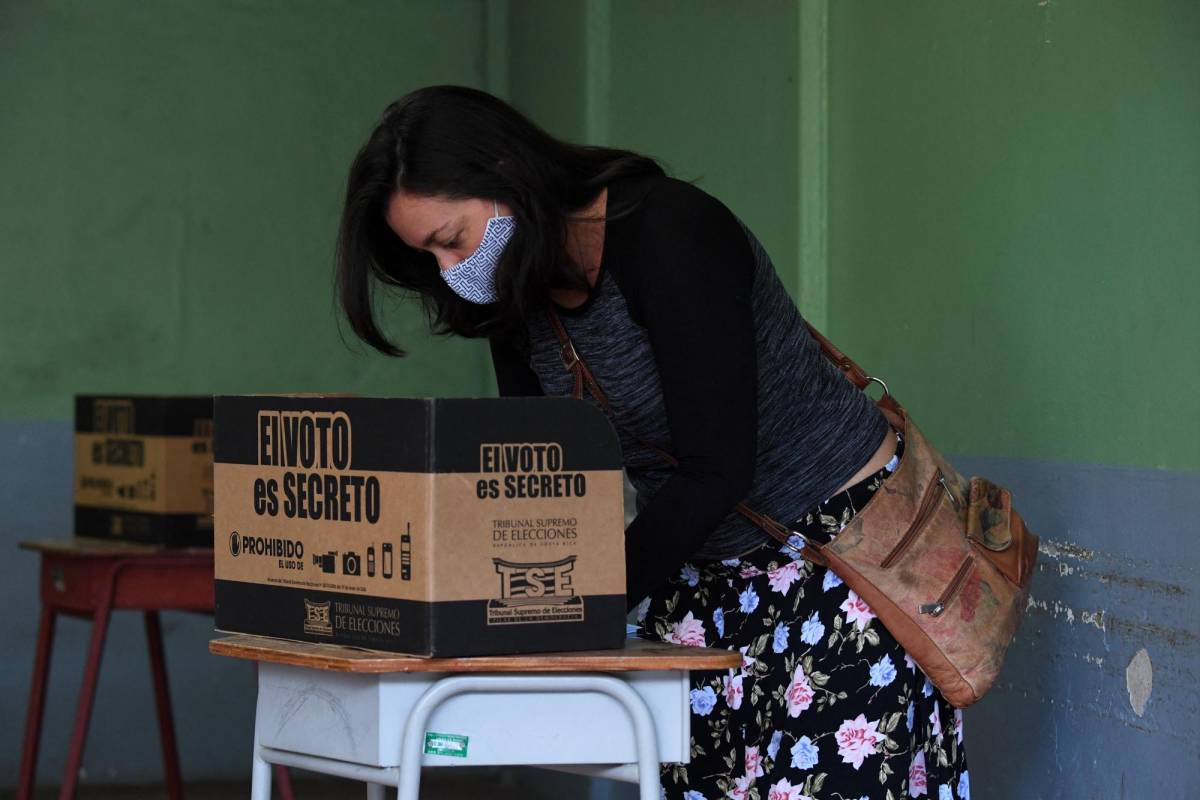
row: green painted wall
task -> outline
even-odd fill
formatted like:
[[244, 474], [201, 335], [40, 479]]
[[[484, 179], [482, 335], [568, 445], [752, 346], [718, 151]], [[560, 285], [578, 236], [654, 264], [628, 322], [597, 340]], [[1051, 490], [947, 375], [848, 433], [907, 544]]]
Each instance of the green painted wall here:
[[631, 149], [661, 158], [671, 173], [683, 179], [699, 179], [699, 185], [725, 202], [757, 232], [790, 288], [798, 286], [797, 165], [798, 152], [797, 5], [791, 2], [763, 2], [741, 5], [735, 13], [727, 3], [711, 0], [644, 3], [633, 0], [593, 0], [571, 3], [538, 0], [510, 3], [510, 100], [551, 132], [571, 139]]
[[[196, 2], [60, 2], [0, 5], [0, 171], [6, 182], [0, 198], [0, 418], [66, 418], [74, 391], [220, 392], [346, 390], [375, 394], [484, 394], [493, 386], [481, 343], [432, 340], [411, 304], [391, 315], [399, 338], [415, 352], [406, 362], [348, 351], [341, 343], [330, 298], [333, 237], [346, 166], [383, 105], [413, 87], [437, 81], [491, 86], [559, 136], [647, 151], [724, 200], [758, 232], [805, 313], [823, 315], [826, 299], [800, 294], [800, 119], [800, 75], [803, 11], [822, 4], [756, 2], [734, 14], [718, 2], [390, 2], [224, 3], [219, 14]], [[1200, 470], [1196, 360], [1200, 334], [1191, 305], [1200, 292], [1200, 47], [1200, 5], [1056, 2], [1042, 4], [832, 4], [829, 23], [829, 333], [850, 352], [883, 375], [946, 451]]]
[[585, 127], [586, 75], [586, 51], [582, 37], [586, 9], [584, 3], [555, 0], [500, 0], [508, 12], [508, 39], [506, 47], [508, 71], [507, 99], [537, 124], [553, 135], [571, 141], [586, 142], [588, 138]]
[[[370, 2], [226, 3], [156, 2], [0, 4], [0, 175], [0, 342], [0, 418], [66, 418], [74, 391], [264, 391], [341, 389], [378, 394], [480, 394], [492, 390], [486, 355], [479, 343], [432, 340], [411, 305], [392, 316], [397, 334], [415, 355], [402, 362], [347, 351], [339, 340], [330, 295], [333, 235], [347, 163], [384, 104], [411, 88], [438, 81], [490, 86], [560, 136], [648, 151], [725, 201], [758, 232], [806, 314], [823, 315], [825, 298], [800, 295], [800, 4], [762, 1], [733, 13], [719, 2]], [[831, 4], [829, 333], [883, 375], [946, 450], [1183, 469], [1200, 469], [1196, 369], [1172, 376], [1164, 365], [1189, 365], [1200, 341], [1190, 304], [1200, 288], [1200, 108], [1200, 8], [1191, 3], [1055, 3]], [[981, 424], [979, 400], [993, 413]]]
[[429, 338], [414, 306], [393, 315], [394, 329], [413, 357], [399, 361], [348, 351], [339, 337], [331, 300], [333, 243], [348, 164], [387, 102], [430, 82], [484, 85], [486, 59], [483, 0], [398, 3], [386, 0], [220, 2], [59, 0], [33, 3], [0, 2], [0, 176], [0, 376], [0, 418], [66, 419], [73, 392], [252, 392], [341, 390], [372, 394], [478, 395], [488, 391], [486, 346]]
[[1188, 0], [1169, 2], [1053, 0], [1041, 3], [833, 3], [830, 17], [831, 139], [830, 333], [847, 351], [891, 380], [893, 389], [942, 448], [949, 452], [1200, 470], [1199, 370], [1200, 328], [1195, 307], [1200, 285], [1200, 5]]
[[[1188, 368], [1200, 350], [1200, 330], [1190, 306], [1200, 293], [1200, 61], [1200, 6], [1189, 2], [869, 3], [829, 2], [827, 40], [820, 30], [825, 2], [756, 2], [732, 12], [727, 3], [615, 0], [563, 3], [540, 1], [509, 4], [509, 98], [558, 135], [648, 152], [725, 201], [758, 232], [802, 310], [869, 368], [881, 373], [937, 442], [949, 452], [1200, 470], [1200, 425], [1194, 413], [1200, 373]], [[828, 222], [828, 255], [802, 259], [800, 194], [821, 182], [818, 170], [800, 178], [802, 152], [828, 159], [828, 208], [813, 219]], [[828, 113], [817, 98], [801, 96], [800, 77], [821, 90], [825, 76], [800, 75], [801, 59], [819, 69], [824, 61], [799, 50], [826, 45]], [[828, 130], [828, 149], [801, 142], [801, 122]]]
[[795, 3], [761, 2], [741, 5], [735, 14], [727, 2], [676, 2], [663, 3], [613, 2], [611, 16], [609, 136], [614, 144], [660, 156], [678, 178], [699, 179], [699, 186], [723, 201], [753, 229], [773, 259], [786, 285], [794, 291], [798, 285], [797, 164], [798, 153], [797, 12]]

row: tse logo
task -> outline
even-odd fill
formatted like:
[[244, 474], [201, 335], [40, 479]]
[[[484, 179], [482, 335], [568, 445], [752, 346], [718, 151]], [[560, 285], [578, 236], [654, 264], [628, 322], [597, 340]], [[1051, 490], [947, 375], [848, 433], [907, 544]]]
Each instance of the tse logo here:
[[543, 563], [516, 563], [493, 557], [495, 568], [501, 579], [501, 598], [508, 600], [555, 598], [568, 598], [574, 595], [570, 574], [574, 568], [577, 556], [573, 555], [555, 562]]

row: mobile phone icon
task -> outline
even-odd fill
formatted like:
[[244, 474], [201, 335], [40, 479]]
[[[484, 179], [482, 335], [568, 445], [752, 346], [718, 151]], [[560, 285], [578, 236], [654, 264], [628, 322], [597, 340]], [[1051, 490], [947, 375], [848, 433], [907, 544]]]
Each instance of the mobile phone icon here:
[[374, 577], [376, 568], [375, 551], [375, 547], [372, 545], [367, 547], [367, 573], [368, 577]]
[[393, 548], [391, 543], [386, 542], [382, 544], [382, 577], [386, 579], [391, 579], [393, 572]]
[[411, 523], [406, 523], [406, 531], [401, 537], [401, 580], [411, 580]]

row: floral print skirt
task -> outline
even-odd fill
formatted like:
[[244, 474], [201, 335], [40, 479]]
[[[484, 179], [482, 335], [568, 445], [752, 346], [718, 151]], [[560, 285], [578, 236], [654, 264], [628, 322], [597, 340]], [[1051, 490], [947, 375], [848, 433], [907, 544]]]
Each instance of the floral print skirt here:
[[[896, 800], [923, 797], [940, 800], [967, 800], [969, 780], [963, 743], [962, 713], [946, 701], [863, 601], [830, 570], [804, 561], [791, 548], [772, 542], [732, 560], [685, 564], [679, 575], [655, 591], [637, 608], [641, 639], [739, 650], [743, 656], [741, 669], [691, 673], [691, 758], [688, 764], [663, 764], [661, 777], [662, 797], [674, 800], [809, 800]], [[896, 457], [877, 473], [823, 502], [794, 522], [793, 528], [824, 542], [832, 538], [896, 467], [904, 445], [901, 439]]]

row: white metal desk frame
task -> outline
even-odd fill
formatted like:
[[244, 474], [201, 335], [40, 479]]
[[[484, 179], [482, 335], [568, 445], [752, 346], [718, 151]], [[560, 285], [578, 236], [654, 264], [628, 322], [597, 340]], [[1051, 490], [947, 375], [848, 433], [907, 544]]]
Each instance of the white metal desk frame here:
[[[640, 800], [656, 800], [660, 797], [658, 749], [653, 719], [644, 700], [629, 684], [612, 674], [596, 673], [540, 673], [519, 675], [503, 674], [454, 674], [437, 680], [422, 694], [405, 721], [398, 767], [377, 767], [272, 748], [260, 744], [257, 722], [254, 748], [251, 800], [271, 800], [271, 764], [277, 764], [367, 782], [367, 800], [384, 800], [386, 786], [397, 786], [399, 800], [418, 800], [423, 740], [430, 718], [443, 702], [458, 695], [488, 693], [511, 695], [551, 692], [593, 692], [609, 696], [627, 710], [637, 753], [637, 765], [553, 765], [548, 768], [638, 783]], [[679, 670], [686, 685], [688, 670]]]
[[[399, 800], [417, 800], [421, 766], [527, 765], [639, 784], [641, 800], [658, 800], [660, 763], [687, 763], [690, 759], [690, 672], [735, 670], [743, 662], [740, 652], [628, 639], [620, 649], [470, 658], [426, 659], [235, 634], [209, 643], [214, 654], [256, 661], [259, 665], [252, 775], [252, 800], [269, 800], [272, 764], [295, 767], [366, 782], [368, 800], [381, 800], [388, 785], [397, 786]], [[426, 735], [462, 744], [462, 753], [426, 749]]]

